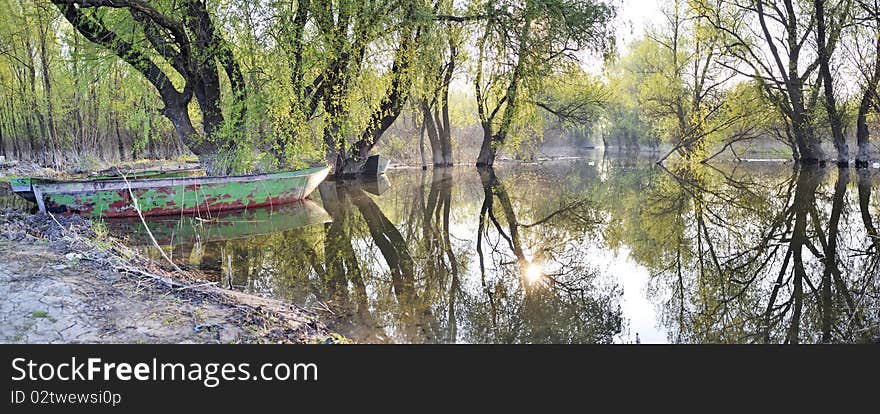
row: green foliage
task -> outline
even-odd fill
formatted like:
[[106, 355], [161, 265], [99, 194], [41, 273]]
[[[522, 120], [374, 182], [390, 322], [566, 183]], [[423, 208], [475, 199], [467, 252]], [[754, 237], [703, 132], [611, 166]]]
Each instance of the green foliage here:
[[612, 102], [608, 107], [602, 124], [605, 134], [621, 145], [634, 146], [645, 143], [657, 147], [662, 141], [687, 160], [702, 161], [712, 157], [711, 149], [726, 149], [735, 144], [761, 137], [772, 136], [771, 132], [784, 122], [772, 111], [766, 96], [759, 89], [759, 83], [741, 77], [741, 62], [731, 48], [736, 42], [732, 34], [721, 29], [706, 16], [708, 6], [703, 2], [673, 0], [666, 6], [661, 26], [647, 28], [643, 36], [629, 45], [627, 53], [608, 67], [607, 74], [609, 87], [612, 91]]
[[[494, 158], [494, 153], [502, 144], [517, 147], [517, 134], [531, 134], [536, 121], [534, 105], [547, 77], [564, 71], [570, 63], [578, 61], [573, 54], [578, 51], [607, 52], [607, 47], [612, 44], [608, 22], [614, 15], [614, 9], [609, 4], [596, 1], [533, 0], [524, 2], [493, 2], [484, 6], [488, 17], [475, 34], [477, 54], [474, 71], [474, 86], [480, 122], [488, 128], [485, 140], [490, 140], [493, 151], [488, 158]], [[514, 141], [507, 144], [509, 137]], [[491, 162], [485, 159], [477, 162]]]
[[651, 130], [651, 120], [644, 115], [639, 102], [639, 89], [641, 81], [635, 72], [629, 68], [638, 57], [632, 53], [621, 59], [610, 63], [606, 68], [607, 88], [609, 92], [609, 101], [597, 126], [598, 131], [606, 145], [617, 145], [623, 147], [637, 148], [642, 145], [655, 146], [659, 144]]

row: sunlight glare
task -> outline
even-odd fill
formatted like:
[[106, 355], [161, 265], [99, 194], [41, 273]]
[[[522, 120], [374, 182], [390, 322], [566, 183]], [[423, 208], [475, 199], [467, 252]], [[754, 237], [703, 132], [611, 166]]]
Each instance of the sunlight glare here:
[[526, 270], [526, 278], [530, 283], [534, 283], [541, 279], [543, 275], [543, 266], [537, 263], [528, 263]]

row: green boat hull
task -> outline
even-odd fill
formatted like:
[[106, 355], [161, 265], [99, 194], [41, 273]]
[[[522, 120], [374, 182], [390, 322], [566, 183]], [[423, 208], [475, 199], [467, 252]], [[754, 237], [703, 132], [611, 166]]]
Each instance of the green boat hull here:
[[86, 181], [53, 183], [31, 183], [31, 190], [41, 211], [60, 214], [79, 214], [96, 217], [119, 217], [154, 216], [178, 214], [194, 214], [206, 218], [222, 211], [281, 205], [306, 198], [326, 177], [330, 171], [329, 167], [317, 167], [310, 169], [270, 174], [220, 177], [197, 177]]
[[[32, 187], [35, 184], [90, 182], [122, 179], [121, 173], [115, 173], [67, 179], [62, 179], [42, 177], [14, 177], [9, 180], [10, 186], [15, 193], [29, 201], [36, 202]], [[170, 178], [199, 176], [205, 176], [205, 170], [198, 168], [192, 168], [190, 169], [166, 170], [156, 170], [134, 171], [126, 174], [126, 179]]]

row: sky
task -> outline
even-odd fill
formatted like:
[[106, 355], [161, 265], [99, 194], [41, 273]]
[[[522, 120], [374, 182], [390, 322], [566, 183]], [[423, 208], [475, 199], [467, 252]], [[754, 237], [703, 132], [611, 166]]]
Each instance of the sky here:
[[617, 21], [618, 28], [617, 33], [619, 47], [625, 47], [630, 41], [634, 40], [642, 34], [646, 26], [658, 23], [662, 17], [660, 13], [661, 3], [664, 0], [622, 0], [622, 5], [619, 5]]
[[[618, 52], [621, 56], [626, 53], [629, 43], [638, 38], [643, 34], [645, 27], [658, 23], [660, 18], [660, 6], [664, 0], [612, 0], [617, 7], [617, 17], [612, 24], [616, 26], [616, 39]], [[602, 59], [595, 55], [585, 54], [580, 57], [582, 69], [595, 75], [601, 75], [603, 68]]]

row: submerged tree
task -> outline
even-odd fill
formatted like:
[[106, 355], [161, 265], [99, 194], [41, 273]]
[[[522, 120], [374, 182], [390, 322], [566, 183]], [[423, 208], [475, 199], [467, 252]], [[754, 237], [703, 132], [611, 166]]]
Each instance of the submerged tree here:
[[[282, 148], [301, 138], [296, 123], [305, 123], [317, 120], [328, 160], [334, 167], [334, 174], [338, 176], [356, 175], [361, 172], [368, 157], [382, 135], [395, 121], [405, 106], [413, 79], [412, 69], [426, 21], [423, 2], [415, 0], [401, 2], [380, 0], [379, 1], [299, 2], [295, 12], [284, 15], [292, 26], [283, 28], [283, 40], [290, 56], [290, 78], [292, 92], [289, 115], [285, 119], [294, 125], [283, 125], [279, 134], [277, 146]], [[390, 64], [374, 61], [372, 54], [388, 55], [383, 50], [391, 49]], [[317, 50], [313, 59], [305, 58], [311, 47]], [[314, 30], [313, 36], [309, 37], [307, 27]]]
[[724, 55], [724, 35], [709, 26], [697, 16], [697, 12], [686, 2], [675, 0], [663, 13], [665, 18], [661, 26], [647, 32], [646, 39], [633, 45], [633, 50], [627, 58], [629, 71], [633, 72], [638, 80], [638, 95], [641, 107], [652, 121], [654, 129], [659, 136], [673, 145], [673, 149], [666, 157], [675, 152], [688, 159], [701, 159], [711, 141], [718, 142], [742, 118], [742, 114], [733, 111], [725, 93], [736, 73], [731, 68], [734, 64], [729, 57]]
[[548, 1], [528, 0], [524, 2], [491, 1], [479, 6], [480, 20], [475, 36], [476, 57], [473, 72], [473, 82], [479, 120], [483, 130], [483, 139], [477, 162], [478, 166], [492, 166], [498, 152], [514, 131], [524, 106], [534, 105], [537, 86], [543, 77], [552, 74], [568, 61], [576, 61], [575, 53], [583, 50], [604, 51], [610, 44], [610, 29], [608, 24], [614, 15], [614, 9], [608, 4], [592, 0], [564, 1]]
[[[877, 1], [867, 0], [859, 0], [852, 9], [852, 20], [854, 24], [848, 29], [849, 35], [844, 44], [858, 69], [861, 91], [857, 109], [856, 126], [857, 147], [856, 166], [860, 168], [867, 167], [870, 160], [870, 143], [869, 114], [879, 112], [876, 108], [880, 107], [877, 88], [880, 81], [880, 5]], [[871, 47], [864, 47], [868, 40]]]
[[[784, 117], [786, 123], [785, 134], [793, 144], [795, 159], [807, 164], [817, 163], [825, 159], [814, 121], [821, 85], [825, 77], [817, 74], [823, 60], [827, 62], [841, 31], [842, 19], [824, 19], [825, 30], [821, 40], [814, 37], [814, 29], [817, 23], [817, 14], [814, 5], [792, 0], [760, 0], [745, 3], [726, 0], [700, 1], [698, 8], [701, 17], [725, 36], [724, 53], [739, 61], [742, 65], [732, 66], [739, 74], [755, 80]], [[839, 153], [845, 152], [844, 143], [835, 141]], [[819, 59], [820, 53], [826, 59]], [[818, 41], [821, 45], [815, 48]]]
[[[426, 25], [419, 46], [416, 80], [413, 84], [413, 91], [411, 98], [415, 107], [414, 112], [421, 114], [415, 117], [421, 120], [419, 143], [423, 166], [427, 166], [428, 162], [425, 153], [424, 139], [427, 136], [431, 152], [431, 162], [436, 168], [454, 165], [454, 158], [452, 148], [452, 127], [450, 117], [450, 90], [453, 79], [463, 59], [462, 52], [465, 28], [453, 22], [442, 20], [436, 20]], [[447, 15], [453, 11], [451, 1], [445, 0], [434, 1], [432, 14], [437, 15]]]
[[843, 109], [839, 107], [837, 94], [832, 73], [832, 57], [839, 41], [841, 31], [847, 23], [852, 0], [835, 1], [823, 0], [813, 0], [816, 29], [817, 57], [819, 64], [819, 74], [823, 87], [825, 107], [832, 136], [832, 140], [837, 152], [837, 165], [843, 167], [848, 166], [849, 156], [849, 151], [844, 132]]

